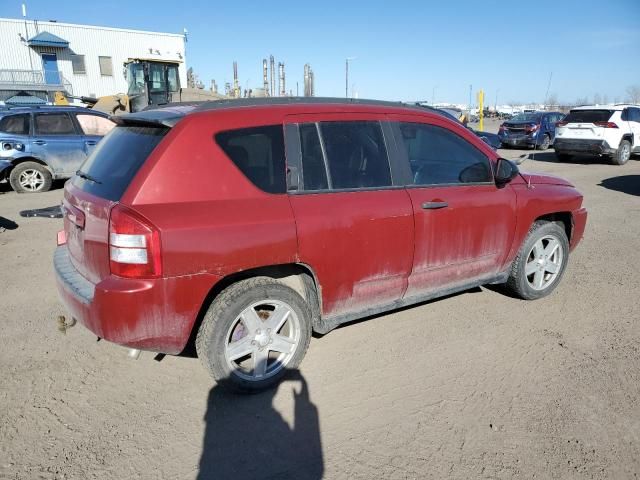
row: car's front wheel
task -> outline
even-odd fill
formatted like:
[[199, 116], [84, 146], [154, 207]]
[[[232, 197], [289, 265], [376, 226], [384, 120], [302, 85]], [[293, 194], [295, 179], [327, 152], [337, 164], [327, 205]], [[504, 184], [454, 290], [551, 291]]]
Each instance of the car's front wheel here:
[[51, 187], [52, 183], [52, 175], [46, 167], [36, 162], [29, 161], [18, 164], [11, 172], [9, 179], [11, 187], [18, 193], [35, 193], [48, 191]]
[[541, 298], [549, 294], [555, 289], [562, 277], [568, 261], [569, 251], [569, 244], [564, 228], [556, 223], [543, 221], [538, 221], [532, 226], [513, 263], [510, 276], [507, 282], [507, 288], [518, 297], [529, 300]]
[[257, 277], [238, 282], [225, 289], [210, 305], [197, 334], [196, 345], [198, 356], [218, 384], [238, 391], [259, 391], [277, 384], [288, 370], [297, 368], [305, 354], [311, 338], [311, 310], [304, 300], [296, 291], [276, 280], [266, 277]]

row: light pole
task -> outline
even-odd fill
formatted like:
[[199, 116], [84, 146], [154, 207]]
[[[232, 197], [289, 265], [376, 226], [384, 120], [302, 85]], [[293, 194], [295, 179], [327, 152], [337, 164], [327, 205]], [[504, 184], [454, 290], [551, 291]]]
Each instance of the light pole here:
[[349, 99], [349, 62], [356, 59], [356, 57], [347, 57], [345, 60], [345, 97]]
[[496, 92], [495, 97], [494, 110], [497, 114], [497, 99], [498, 97], [499, 89], [497, 89]]

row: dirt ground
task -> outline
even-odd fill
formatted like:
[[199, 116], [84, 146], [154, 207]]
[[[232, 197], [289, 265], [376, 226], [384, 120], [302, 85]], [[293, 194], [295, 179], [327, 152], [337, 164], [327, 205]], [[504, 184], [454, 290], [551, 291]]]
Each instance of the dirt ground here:
[[[559, 174], [573, 181], [584, 194], [589, 216], [585, 239], [572, 256], [562, 284], [550, 297], [534, 302], [519, 301], [487, 288], [478, 289], [337, 329], [326, 336], [314, 339], [299, 372], [273, 392], [244, 397], [226, 394], [214, 385], [195, 357], [166, 357], [160, 361], [147, 352], [138, 361], [127, 358], [125, 349], [97, 339], [81, 326], [62, 334], [57, 331], [56, 317], [65, 313], [54, 287], [52, 256], [61, 220], [19, 217], [19, 210], [53, 205], [61, 201], [61, 188], [39, 195], [17, 195], [0, 184], [0, 293], [0, 479], [98, 479], [289, 478], [293, 479], [536, 478], [637, 478], [640, 473], [640, 318], [638, 269], [640, 254], [640, 158], [621, 168], [582, 158], [566, 164], [554, 163], [552, 150], [525, 161], [521, 169]], [[531, 152], [507, 150], [502, 155], [512, 158]]]

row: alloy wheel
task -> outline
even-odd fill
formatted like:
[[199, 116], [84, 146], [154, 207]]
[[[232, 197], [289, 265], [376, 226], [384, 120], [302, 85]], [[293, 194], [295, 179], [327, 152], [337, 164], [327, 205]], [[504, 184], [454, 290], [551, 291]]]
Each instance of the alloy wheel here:
[[547, 235], [535, 242], [528, 255], [525, 267], [525, 276], [530, 287], [539, 291], [544, 290], [553, 284], [556, 279], [561, 272], [564, 259], [564, 251], [561, 243], [554, 235]]

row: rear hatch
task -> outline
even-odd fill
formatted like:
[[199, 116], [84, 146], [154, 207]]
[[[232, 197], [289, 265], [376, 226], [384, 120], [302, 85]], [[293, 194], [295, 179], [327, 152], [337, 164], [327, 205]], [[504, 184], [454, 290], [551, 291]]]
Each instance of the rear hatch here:
[[121, 198], [138, 171], [169, 130], [163, 124], [124, 123], [120, 121], [121, 125], [113, 129], [98, 145], [92, 154], [65, 186], [63, 205], [65, 213], [64, 225], [71, 261], [81, 275], [96, 284], [110, 274], [110, 269], [108, 240], [109, 236], [109, 217], [111, 209]]
[[558, 123], [556, 131], [556, 138], [569, 139], [603, 139], [605, 131], [615, 110], [600, 109], [586, 110], [580, 110], [573, 110], [567, 115], [563, 121]]
[[502, 128], [507, 135], [521, 136], [534, 131], [536, 125], [540, 123], [540, 119], [538, 116], [530, 114], [519, 114], [511, 120], [503, 123]]

